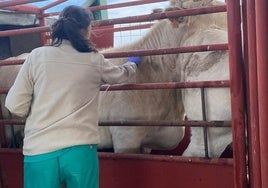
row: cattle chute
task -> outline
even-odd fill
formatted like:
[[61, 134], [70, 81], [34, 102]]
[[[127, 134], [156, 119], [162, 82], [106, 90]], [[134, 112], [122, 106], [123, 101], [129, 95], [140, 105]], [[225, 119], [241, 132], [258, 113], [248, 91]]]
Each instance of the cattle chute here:
[[[112, 154], [100, 153], [101, 167], [104, 176], [100, 176], [106, 180], [100, 183], [104, 187], [117, 185], [113, 187], [130, 187], [131, 184], [136, 186], [135, 181], [141, 182], [138, 187], [167, 187], [185, 186], [192, 187], [202, 186], [211, 187], [232, 187], [243, 188], [247, 186], [246, 159], [245, 129], [244, 114], [244, 110], [243, 87], [241, 90], [242, 77], [241, 73], [243, 72], [241, 68], [242, 60], [242, 49], [240, 33], [240, 13], [239, 2], [229, 0], [227, 4], [229, 31], [229, 42], [228, 49], [230, 53], [231, 77], [230, 85], [225, 85], [231, 87], [231, 93], [233, 94], [232, 107], [232, 123], [236, 125], [233, 127], [234, 159], [209, 159], [183, 158], [172, 156], [151, 156], [119, 154]], [[11, 166], [2, 164], [8, 157], [12, 156], [14, 160], [18, 159], [21, 160], [20, 150], [1, 149], [1, 168], [6, 169]], [[191, 173], [191, 177], [189, 173], [184, 174], [186, 168], [194, 170], [199, 168], [206, 169], [201, 173], [211, 172], [209, 177], [203, 177], [199, 174], [195, 174]], [[162, 52], [160, 51], [155, 52], [141, 51], [129, 52], [117, 54], [113, 56], [120, 55], [124, 56], [133, 55], [145, 55]], [[161, 173], [156, 171], [160, 168], [167, 169], [173, 174], [168, 177], [161, 179]], [[120, 89], [129, 87], [135, 89], [139, 88], [143, 89], [150, 86], [139, 85], [135, 86], [114, 86]], [[131, 174], [127, 178], [123, 176], [129, 167], [131, 168], [140, 167], [132, 171], [135, 172], [135, 175]], [[198, 182], [194, 180], [192, 184], [182, 181], [187, 178], [200, 178]], [[3, 185], [13, 186], [5, 182], [4, 175], [2, 178]], [[263, 166], [261, 174], [265, 174], [266, 166]], [[147, 169], [144, 174], [138, 171], [142, 169]], [[259, 28], [258, 32], [262, 32], [266, 28]], [[7, 91], [0, 88], [1, 93], [6, 93]], [[185, 14], [178, 11], [175, 15]], [[213, 173], [220, 170], [220, 175]], [[162, 183], [165, 181], [171, 181], [169, 184]], [[265, 154], [264, 146], [260, 147]], [[0, 62], [0, 65], [5, 65], [5, 62]], [[8, 123], [1, 120], [1, 124]], [[224, 179], [225, 184], [219, 182]], [[171, 53], [179, 52], [177, 49]], [[166, 87], [167, 84], [163, 84], [162, 87]], [[256, 171], [250, 171], [252, 175]], [[18, 62], [11, 62], [12, 65]], [[163, 48], [163, 52], [168, 50]], [[12, 173], [7, 175], [12, 177]], [[159, 179], [160, 183], [154, 179]], [[267, 58], [264, 54], [260, 54], [263, 56]], [[113, 175], [110, 179], [107, 177]], [[265, 186], [265, 180], [262, 180]], [[218, 179], [214, 176], [221, 177]], [[222, 49], [226, 49], [225, 45]], [[174, 174], [179, 175], [173, 177]], [[221, 10], [226, 9], [221, 7]], [[22, 176], [17, 177], [22, 179]], [[260, 9], [260, 6], [256, 6]], [[110, 54], [110, 57], [114, 55]], [[24, 122], [18, 122], [20, 124]], [[153, 177], [154, 175], [159, 177]], [[177, 179], [179, 176], [181, 179]], [[18, 185], [13, 187], [19, 187]], [[260, 107], [265, 108], [265, 106]]]

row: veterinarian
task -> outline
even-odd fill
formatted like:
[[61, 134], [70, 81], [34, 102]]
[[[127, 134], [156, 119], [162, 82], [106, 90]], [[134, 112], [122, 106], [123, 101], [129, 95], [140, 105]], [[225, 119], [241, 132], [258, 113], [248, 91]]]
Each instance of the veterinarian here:
[[140, 57], [129, 57], [127, 62], [121, 66], [116, 66], [103, 57], [90, 41], [90, 29], [91, 15], [87, 10], [80, 7], [71, 5], [65, 8], [61, 13], [58, 20], [52, 26], [52, 45], [34, 49], [28, 56], [7, 96], [5, 105], [11, 113], [21, 117], [26, 117], [25, 130], [24, 128], [25, 135], [23, 144], [24, 166], [24, 188], [61, 188], [63, 184], [67, 188], [99, 188], [99, 167], [97, 151], [97, 145], [100, 140], [98, 129], [98, 104], [101, 85], [105, 83], [111, 84], [120, 83], [126, 83], [135, 80], [135, 75], [137, 66], [140, 62]]

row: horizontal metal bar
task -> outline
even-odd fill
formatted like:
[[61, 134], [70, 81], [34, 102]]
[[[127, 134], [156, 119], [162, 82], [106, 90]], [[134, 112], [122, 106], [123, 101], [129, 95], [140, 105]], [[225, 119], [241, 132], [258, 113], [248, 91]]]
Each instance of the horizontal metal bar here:
[[6, 10], [15, 11], [17, 13], [22, 13], [35, 14], [39, 14], [40, 12], [39, 8], [37, 7], [30, 6], [24, 5], [14, 5], [16, 6], [12, 6], [1, 8], [2, 9]]
[[191, 127], [231, 127], [231, 121], [178, 121], [158, 120], [151, 120], [147, 121], [141, 120], [130, 120], [132, 121], [126, 120], [128, 121], [103, 121], [99, 122], [99, 126], [165, 126], [170, 127], [168, 126], [175, 127], [182, 127], [186, 126]]
[[230, 82], [227, 80], [222, 80], [220, 81], [214, 81], [194, 82], [174, 82], [154, 83], [134, 84], [122, 84], [108, 85], [104, 85], [101, 87], [101, 91], [107, 91], [126, 90], [144, 90], [163, 89], [174, 89], [193, 88], [198, 88], [217, 87], [228, 87], [230, 86]]
[[[225, 87], [230, 87], [230, 83], [229, 80], [222, 80], [218, 81], [213, 81], [193, 82], [173, 82], [153, 83], [133, 84], [123, 84], [105, 85], [101, 86], [100, 90], [103, 91], [109, 91], [128, 90], [144, 90], [163, 89], [174, 89], [193, 88], [198, 88]], [[6, 89], [0, 88], [0, 94], [7, 94], [9, 90], [10, 89]]]
[[10, 125], [8, 124], [15, 125], [24, 125], [25, 124], [25, 120], [24, 119], [18, 120], [12, 119], [8, 120], [4, 119], [0, 119], [0, 126], [5, 125]]
[[11, 0], [9, 1], [4, 1], [0, 2], [0, 8], [12, 6], [24, 4], [29, 3], [43, 1], [41, 0]]
[[0, 87], [0, 94], [7, 94], [8, 93], [9, 89], [1, 89]]
[[122, 27], [111, 28], [103, 27], [94, 27], [92, 30], [93, 33], [92, 33], [94, 36], [94, 32], [108, 33], [113, 32], [127, 31], [131, 30], [146, 29], [147, 29], [153, 26], [155, 24], [151, 23], [148, 23], [150, 24], [142, 24], [130, 26]]
[[176, 48], [164, 48], [160, 49], [144, 50], [139, 50], [123, 52], [104, 53], [105, 58], [116, 58], [120, 57], [137, 56], [144, 56], [157, 55], [172, 54], [183, 53], [200, 52], [211, 51], [224, 50], [228, 50], [228, 44], [211, 44], [209, 45], [191, 46], [180, 47]]
[[41, 27], [26, 28], [22, 29], [16, 29], [12, 30], [0, 31], [0, 37], [11, 36], [24, 34], [33, 33], [43, 32], [47, 32], [51, 31], [50, 27], [48, 26], [43, 26]]
[[[216, 165], [233, 166], [233, 159], [229, 158], [215, 158], [207, 159], [200, 157], [186, 157], [170, 155], [162, 155], [144, 154], [140, 154], [120, 153], [100, 152], [98, 152], [99, 158], [102, 159], [123, 160], [127, 160], [125, 159], [132, 160], [138, 160], [145, 161], [147, 160], [152, 161], [167, 162], [186, 163]], [[22, 149], [20, 148], [0, 148], [0, 154], [7, 154], [22, 155]]]
[[0, 60], [0, 66], [9, 66], [16, 65], [20, 65], [24, 63], [25, 59], [16, 59], [12, 60]]
[[[182, 127], [186, 126], [191, 127], [231, 127], [231, 121], [179, 121], [159, 120], [126, 120], [124, 121], [101, 121], [99, 122], [99, 126], [158, 126], [177, 127]], [[9, 124], [14, 125], [23, 125], [25, 124], [25, 120], [17, 120], [11, 119], [13, 120], [0, 120], [0, 125], [7, 125]]]
[[[152, 161], [167, 162], [186, 163], [214, 165], [234, 166], [233, 165], [233, 159], [223, 158], [214, 158], [208, 159], [200, 157], [186, 157], [170, 155], [170, 156], [165, 155], [139, 154], [120, 153], [98, 152], [100, 159], [107, 158], [105, 159], [120, 160], [124, 160], [128, 159], [133, 160], [140, 160], [145, 161], [147, 160]], [[1, 153], [1, 148], [0, 151]]]
[[0, 155], [3, 154], [11, 154], [18, 155], [22, 155], [22, 148], [0, 148]]
[[[185, 53], [198, 52], [211, 51], [224, 50], [228, 50], [228, 44], [210, 44], [210, 45], [190, 46], [175, 48], [164, 48], [160, 49], [142, 50], [137, 50], [124, 52], [104, 53], [103, 54], [105, 58], [116, 58], [132, 56], [140, 56], [159, 55], [170, 54]], [[14, 65], [23, 64], [24, 60], [25, 59], [18, 59], [14, 60], [1, 60], [0, 62], [0, 66]]]

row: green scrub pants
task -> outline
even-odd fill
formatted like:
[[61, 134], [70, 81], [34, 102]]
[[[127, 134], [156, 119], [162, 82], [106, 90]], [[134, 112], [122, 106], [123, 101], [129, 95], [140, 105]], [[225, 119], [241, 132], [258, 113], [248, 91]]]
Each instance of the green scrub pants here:
[[97, 145], [84, 145], [82, 146], [76, 146], [60, 150], [46, 154], [37, 155], [33, 156], [24, 156], [24, 188], [62, 188], [63, 184], [67, 188], [99, 188], [99, 169], [97, 149]]

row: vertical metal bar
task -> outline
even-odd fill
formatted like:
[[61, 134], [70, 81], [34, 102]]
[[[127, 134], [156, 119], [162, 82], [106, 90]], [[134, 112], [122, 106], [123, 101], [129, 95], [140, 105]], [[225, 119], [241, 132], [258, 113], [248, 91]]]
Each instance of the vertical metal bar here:
[[[8, 126], [10, 126], [11, 136], [11, 148], [17, 148], [17, 146], [18, 146], [16, 137], [15, 132], [14, 125], [12, 124], [10, 125]], [[10, 120], [13, 119], [12, 115], [10, 111], [8, 111], [8, 117]]]
[[248, 150], [249, 158], [249, 179], [251, 188], [261, 188], [261, 175], [260, 152], [260, 140], [259, 133], [258, 108], [258, 101], [257, 66], [256, 43], [256, 37], [255, 6], [255, 2], [251, 0], [243, 0], [243, 4], [245, 8], [243, 14], [243, 23], [246, 23], [247, 27], [244, 28], [245, 40], [243, 41], [247, 41], [245, 49], [248, 49], [245, 52], [247, 59], [248, 83], [247, 87], [248, 87], [247, 93], [248, 91], [248, 134], [249, 152]]
[[[202, 117], [205, 122], [207, 120], [206, 113], [206, 106], [205, 95], [205, 91], [203, 90], [205, 90], [202, 86], [201, 91], [201, 96], [202, 112]], [[209, 158], [208, 147], [208, 128], [209, 127], [205, 126], [203, 128], [204, 139], [205, 155], [206, 158]]]
[[258, 99], [259, 121], [260, 143], [260, 152], [261, 174], [262, 188], [267, 188], [268, 186], [268, 128], [267, 124], [268, 120], [268, 114], [267, 116], [268, 108], [268, 96], [267, 98], [268, 90], [268, 83], [267, 85], [268, 77], [268, 55], [267, 51], [268, 47], [268, 27], [267, 23], [268, 15], [268, 0], [255, 0], [256, 20], [256, 35], [257, 57], [258, 89]]
[[241, 27], [240, 0], [227, 0], [227, 11], [228, 31], [229, 53], [230, 80], [231, 86], [230, 85], [231, 97], [232, 124], [233, 142], [234, 164], [234, 188], [243, 188], [247, 187], [246, 168], [246, 153], [245, 130], [245, 115], [244, 92], [244, 88], [242, 76], [243, 69], [242, 54], [242, 50]]
[[[2, 148], [7, 146], [6, 139], [5, 130], [5, 126], [4, 125], [0, 125], [0, 143]], [[3, 115], [1, 105], [2, 107], [1, 100], [0, 103], [0, 120], [3, 119]]]
[[[41, 11], [40, 15], [39, 16], [39, 23], [40, 27], [45, 26], [46, 25], [45, 21], [45, 17], [43, 15], [44, 11]], [[41, 38], [42, 45], [47, 45], [48, 43], [48, 38], [46, 37], [46, 33], [45, 32], [40, 34]]]

